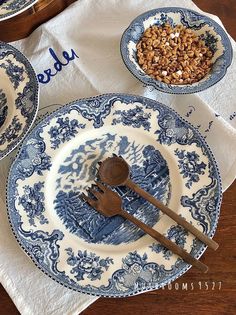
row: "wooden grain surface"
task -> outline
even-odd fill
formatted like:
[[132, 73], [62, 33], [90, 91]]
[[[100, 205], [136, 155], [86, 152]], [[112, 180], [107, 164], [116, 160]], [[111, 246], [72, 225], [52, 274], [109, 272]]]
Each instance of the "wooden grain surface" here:
[[179, 279], [163, 289], [158, 290], [133, 297], [118, 299], [109, 299], [101, 298], [84, 311], [81, 315], [108, 315], [112, 314], [117, 315], [166, 315], [178, 313], [181, 315], [236, 315], [236, 180], [232, 186], [224, 193], [218, 229], [214, 238], [220, 245], [218, 251], [207, 250], [201, 260], [210, 267], [209, 273], [205, 274], [198, 272], [194, 267]]
[[[210, 267], [210, 271], [206, 274], [201, 273], [193, 268], [172, 284], [162, 289], [133, 297], [118, 299], [109, 299], [101, 298], [84, 311], [81, 315], [165, 315], [173, 314], [188, 315], [236, 315], [236, 180], [228, 190], [224, 193], [220, 218], [217, 231], [214, 239], [219, 243], [220, 247], [217, 251], [207, 250], [201, 260]], [[236, 13], [236, 0], [195, 0], [194, 2], [202, 9], [219, 16], [231, 36], [236, 40], [236, 25], [235, 21]], [[9, 34], [8, 41], [11, 36], [17, 37], [22, 36], [22, 27], [26, 33], [30, 30], [57, 13], [64, 9], [70, 3], [75, 1], [73, 0], [64, 1], [60, 0], [48, 1], [46, 8], [42, 8], [26, 20], [17, 17], [21, 20], [13, 33]], [[0, 315], [15, 315], [19, 313], [11, 300], [0, 284]], [[2, 39], [3, 33], [2, 25], [0, 22], [0, 40]], [[24, 12], [24, 17], [29, 16], [29, 12]], [[68, 315], [64, 314], [58, 313], [58, 315]], [[24, 26], [25, 22], [29, 26]]]
[[0, 22], [0, 40], [7, 42], [14, 41], [26, 37], [37, 27], [65, 9], [68, 5], [76, 1], [74, 0], [38, 0], [38, 2], [30, 8], [17, 16]]

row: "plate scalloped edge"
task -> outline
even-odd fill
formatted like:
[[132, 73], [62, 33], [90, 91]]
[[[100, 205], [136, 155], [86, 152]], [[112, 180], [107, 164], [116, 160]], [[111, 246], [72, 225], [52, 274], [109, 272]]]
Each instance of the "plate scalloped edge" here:
[[[119, 295], [113, 294], [100, 294], [94, 293], [90, 291], [84, 290], [82, 288], [78, 289], [72, 287], [60, 281], [53, 275], [43, 269], [33, 256], [24, 246], [21, 242], [11, 222], [11, 219], [9, 207], [9, 195], [10, 177], [14, 164], [13, 162], [8, 175], [6, 191], [7, 209], [8, 219], [10, 223], [13, 233], [17, 241], [20, 246], [24, 251], [32, 260], [37, 267], [46, 274], [52, 279], [64, 286], [73, 290], [95, 296], [114, 297], [121, 297], [130, 296], [157, 289], [164, 286], [169, 283], [173, 281], [185, 273], [191, 266], [185, 264], [185, 267], [181, 271], [173, 274], [171, 278], [164, 282], [159, 285], [155, 285], [145, 288], [138, 289], [131, 293]], [[212, 159], [214, 166], [217, 171], [217, 176], [219, 187], [219, 198], [217, 207], [216, 212], [216, 218], [215, 223], [209, 235], [211, 238], [215, 233], [220, 212], [220, 208], [222, 199], [222, 190], [221, 179], [219, 175], [219, 170], [216, 161], [212, 152], [205, 140], [202, 136], [199, 131], [195, 129], [192, 125], [183, 118], [174, 110], [165, 105], [158, 103], [162, 106], [175, 114], [177, 118], [184, 122], [189, 127], [194, 130], [204, 144], [208, 151]], [[134, 95], [126, 94], [110, 93], [112, 94], [105, 94], [87, 98], [80, 99], [69, 103], [64, 106], [68, 107], [78, 102], [94, 100], [101, 97], [106, 97], [110, 98], [115, 97], [124, 97], [126, 96], [133, 97], [137, 100], [138, 99], [143, 99], [154, 104], [158, 102], [155, 101], [144, 97]], [[200, 258], [203, 253], [207, 248], [203, 243], [195, 258]], [[61, 110], [60, 108], [45, 116], [44, 118], [48, 118]], [[23, 146], [24, 142], [22, 142], [17, 152], [16, 159], [19, 155]], [[35, 127], [35, 128], [42, 123], [42, 119]], [[30, 136], [32, 132], [27, 135], [27, 137], [31, 137]], [[26, 137], [25, 141], [28, 139]]]

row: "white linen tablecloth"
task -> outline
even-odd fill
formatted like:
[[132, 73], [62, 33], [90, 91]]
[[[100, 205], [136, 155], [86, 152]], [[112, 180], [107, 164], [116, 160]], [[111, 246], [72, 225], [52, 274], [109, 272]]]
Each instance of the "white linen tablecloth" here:
[[[206, 139], [214, 153], [219, 165], [224, 190], [232, 183], [236, 175], [236, 90], [235, 86], [236, 58], [234, 54], [233, 62], [226, 75], [219, 83], [205, 91], [192, 95], [168, 95], [145, 86], [134, 78], [126, 68], [122, 61], [119, 48], [121, 35], [133, 19], [138, 15], [144, 12], [155, 8], [167, 6], [180, 6], [202, 12], [192, 1], [186, 0], [78, 0], [55, 18], [42, 25], [27, 38], [12, 44], [26, 55], [34, 66], [40, 82], [40, 109], [39, 114], [56, 108], [52, 104], [64, 104], [76, 99], [111, 92], [119, 92], [142, 95], [162, 102], [173, 108], [199, 129]], [[5, 184], [9, 167], [13, 154], [0, 162], [0, 280], [22, 315], [61, 315], [78, 314], [90, 304], [97, 298], [69, 290], [55, 282], [38, 270], [20, 248], [11, 232], [6, 213], [5, 196]], [[59, 58], [63, 65], [54, 67]], [[232, 40], [234, 53], [236, 52], [236, 43]], [[207, 14], [212, 18], [221, 23], [217, 17]]]

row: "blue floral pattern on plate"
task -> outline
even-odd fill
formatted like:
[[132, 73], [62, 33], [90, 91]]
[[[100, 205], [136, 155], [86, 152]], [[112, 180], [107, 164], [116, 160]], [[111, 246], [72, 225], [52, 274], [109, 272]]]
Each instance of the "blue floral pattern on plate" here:
[[35, 222], [36, 219], [40, 220], [40, 224], [47, 224], [48, 220], [44, 217], [43, 213], [45, 209], [44, 206], [45, 197], [41, 190], [44, 184], [43, 182], [37, 182], [39, 183], [35, 183], [33, 187], [28, 186], [28, 185], [23, 187], [24, 189], [24, 193], [19, 199], [19, 205], [22, 205], [29, 219], [29, 224], [36, 227]]
[[23, 74], [24, 76], [24, 68], [23, 66], [19, 66], [15, 64], [10, 59], [6, 59], [6, 63], [2, 63], [0, 64], [0, 68], [6, 69], [5, 70], [5, 71], [11, 82], [15, 90], [19, 87], [20, 83], [24, 80]]
[[48, 133], [49, 133], [51, 140], [51, 145], [52, 149], [58, 148], [60, 144], [65, 142], [76, 136], [77, 132], [78, 134], [78, 129], [83, 128], [85, 128], [85, 124], [79, 124], [77, 120], [74, 120], [76, 119], [70, 121], [68, 117], [64, 118], [66, 119], [60, 118], [58, 118], [56, 123], [58, 124], [56, 125], [51, 127]]
[[[168, 231], [166, 236], [172, 241], [176, 243], [178, 245], [183, 248], [186, 242], [186, 237], [188, 234], [188, 233], [185, 229], [180, 226], [172, 226]], [[165, 258], [169, 260], [173, 253], [165, 247], [159, 243], [153, 243], [150, 247], [152, 250], [153, 251], [157, 253], [163, 252]]]
[[7, 115], [8, 110], [6, 94], [4, 93], [2, 89], [0, 89], [0, 129], [1, 127], [4, 123]]
[[[121, 55], [126, 66], [134, 76], [146, 85], [151, 86], [163, 92], [174, 94], [184, 94], [195, 93], [206, 89], [212, 86], [222, 79], [231, 63], [233, 53], [230, 41], [226, 33], [220, 25], [210, 18], [192, 10], [179, 7], [166, 7], [152, 10], [144, 13], [135, 18], [128, 27], [123, 34], [120, 45]], [[171, 85], [154, 79], [147, 75], [141, 68], [138, 63], [136, 53], [136, 46], [145, 30], [147, 28], [151, 25], [162, 25], [168, 22], [168, 23], [173, 26], [181, 24], [196, 31], [199, 36], [204, 40], [206, 44], [214, 53], [212, 60], [214, 64], [213, 68], [207, 76], [198, 82], [191, 85]]]
[[17, 116], [14, 116], [11, 123], [0, 135], [0, 145], [4, 145], [6, 142], [9, 143], [14, 140], [17, 139], [19, 133], [22, 129], [22, 124]]
[[[23, 55], [15, 48], [8, 44], [0, 42], [0, 81], [1, 85], [0, 96], [0, 160], [10, 153], [23, 139], [29, 130], [36, 116], [38, 108], [38, 84], [36, 75], [31, 65], [24, 55]], [[8, 100], [11, 100], [11, 110], [9, 110]]]
[[[202, 135], [175, 112], [164, 105], [146, 98], [123, 94], [108, 94], [86, 99], [78, 100], [61, 108], [48, 116], [36, 126], [24, 141], [10, 170], [7, 187], [7, 201], [9, 217], [13, 231], [22, 248], [28, 253], [36, 265], [53, 279], [65, 286], [78, 291], [99, 296], [118, 297], [132, 295], [149, 290], [157, 289], [174, 280], [188, 270], [190, 266], [149, 237], [141, 232], [132, 224], [121, 218], [105, 218], [79, 199], [79, 194], [95, 182], [97, 163], [114, 153], [123, 156], [131, 166], [131, 176], [139, 185], [161, 199], [178, 213], [211, 237], [214, 235], [218, 219], [222, 193], [219, 172], [214, 158]], [[199, 258], [207, 247], [194, 238], [164, 215], [130, 190], [120, 186], [117, 191], [122, 197], [124, 208], [130, 213], [147, 223], [191, 253], [194, 257]], [[191, 181], [191, 190], [185, 185], [187, 181]]]
[[206, 169], [206, 164], [203, 162], [199, 162], [200, 158], [200, 157], [195, 151], [191, 152], [187, 152], [184, 150], [175, 149], [175, 154], [178, 158], [178, 165], [180, 170], [180, 174], [182, 174], [183, 178], [187, 178], [188, 179], [186, 184], [185, 185], [186, 187], [190, 189], [193, 183], [194, 182], [198, 182], [199, 180], [199, 176], [200, 174], [204, 174], [204, 170]]
[[80, 280], [84, 280], [85, 275], [86, 276], [93, 281], [97, 280], [97, 279], [101, 280], [101, 276], [104, 271], [104, 270], [108, 270], [110, 264], [114, 264], [113, 259], [108, 257], [104, 259], [100, 259], [100, 257], [95, 255], [94, 253], [88, 253], [86, 249], [84, 252], [83, 252], [79, 250], [77, 256], [73, 252], [72, 248], [67, 248], [66, 251], [69, 257], [67, 260], [68, 264], [73, 267], [71, 271], [71, 274], [76, 274], [75, 278], [79, 281]]
[[[150, 120], [151, 114], [149, 113], [145, 113], [141, 107], [137, 107], [136, 109], [132, 109], [125, 111], [118, 110], [114, 112], [113, 116], [115, 117], [112, 121], [112, 125], [114, 125], [118, 124], [122, 122], [126, 125], [129, 126], [133, 126], [134, 128], [138, 128], [142, 127], [146, 130], [150, 130]], [[117, 118], [116, 118], [117, 115], [119, 117]]]
[[10, 18], [19, 14], [25, 10], [29, 8], [39, 0], [2, 0], [4, 1], [0, 1], [0, 21], [3, 20]]

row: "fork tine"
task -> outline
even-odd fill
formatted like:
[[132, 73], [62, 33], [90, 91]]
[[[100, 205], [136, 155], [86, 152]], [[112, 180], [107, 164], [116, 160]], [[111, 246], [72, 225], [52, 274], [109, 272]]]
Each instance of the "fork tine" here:
[[86, 195], [83, 193], [82, 192], [81, 196], [84, 201], [89, 202], [90, 200], [90, 198]]
[[97, 190], [93, 189], [90, 188], [89, 190], [90, 194], [94, 195], [98, 200], [100, 197], [101, 192], [100, 194]]
[[81, 197], [91, 206], [94, 208], [96, 208], [97, 204], [97, 201], [94, 200], [90, 198], [86, 195], [83, 193], [82, 193]]
[[106, 190], [106, 185], [105, 187], [102, 183], [101, 185], [101, 182], [95, 181], [96, 185], [98, 186], [101, 191], [105, 192]]
[[[86, 201], [84, 197], [85, 195], [83, 193], [78, 196], [79, 198], [82, 202], [86, 202]], [[84, 196], [83, 197], [83, 195], [84, 195]]]

